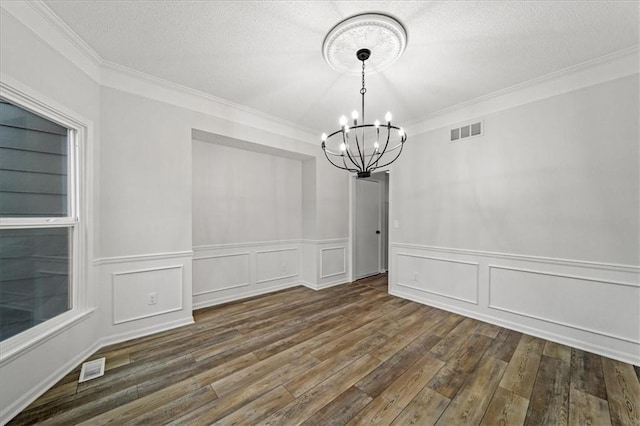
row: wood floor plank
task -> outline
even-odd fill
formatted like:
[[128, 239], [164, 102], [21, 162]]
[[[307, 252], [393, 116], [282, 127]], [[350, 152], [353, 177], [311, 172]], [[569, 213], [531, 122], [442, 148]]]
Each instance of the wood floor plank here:
[[631, 365], [604, 357], [601, 358], [604, 372], [604, 377], [606, 384], [607, 396], [612, 423], [618, 425], [640, 425], [640, 383]]
[[56, 400], [62, 397], [67, 396], [73, 395], [77, 392], [78, 381], [74, 381], [55, 386], [31, 404], [27, 409], [31, 409]]
[[142, 416], [150, 410], [154, 410], [164, 406], [170, 402], [203, 388], [196, 380], [185, 380], [187, 381], [177, 383], [167, 387], [161, 391], [134, 400], [105, 412], [101, 415], [93, 416], [85, 422], [85, 426], [96, 425], [103, 425], [111, 423], [115, 419], [122, 423], [129, 421], [137, 417]]
[[137, 399], [137, 392], [134, 386], [114, 392], [111, 392], [103, 397], [86, 404], [75, 405], [70, 409], [53, 413], [48, 412], [42, 420], [38, 420], [38, 424], [43, 425], [61, 425], [78, 424], [84, 421], [90, 420], [96, 416], [115, 408], [119, 407]]
[[570, 374], [570, 363], [558, 359], [543, 355], [541, 359], [537, 376], [531, 396], [526, 419], [526, 424], [532, 426], [544, 424], [567, 425], [569, 418]]
[[365, 407], [352, 420], [349, 424], [389, 424], [397, 417], [425, 386], [428, 382], [445, 363], [433, 357], [429, 354], [425, 354], [377, 397], [375, 401]]
[[[345, 350], [349, 348], [359, 341], [373, 334], [380, 334], [376, 329], [381, 325], [381, 321], [375, 320], [371, 322], [345, 334], [334, 340], [312, 351], [311, 354], [318, 359], [322, 361], [331, 357], [335, 354]], [[390, 321], [390, 319], [385, 319], [385, 321]]]
[[449, 399], [427, 387], [425, 387], [403, 410], [396, 418], [391, 425], [398, 426], [412, 425], [425, 426], [434, 425], [441, 416], [450, 403]]
[[454, 398], [456, 394], [466, 381], [469, 375], [473, 370], [489, 346], [493, 343], [493, 339], [483, 335], [473, 334], [459, 348], [449, 359], [428, 384], [429, 387], [450, 399]]
[[391, 337], [387, 342], [374, 350], [371, 354], [382, 361], [384, 361], [388, 359], [404, 347], [421, 335], [428, 333], [435, 336], [432, 332], [432, 328], [437, 323], [437, 318], [433, 318], [432, 315], [428, 312], [422, 316], [421, 320], [414, 323], [406, 327], [395, 336]]
[[502, 360], [506, 362], [509, 362], [519, 343], [522, 337], [522, 333], [507, 329], [501, 329], [494, 341], [494, 344], [488, 349], [487, 354], [494, 357]]
[[171, 421], [170, 424], [178, 425], [191, 424], [209, 424], [218, 421], [227, 416], [277, 387], [280, 386], [305, 371], [318, 361], [308, 357], [307, 362], [301, 362], [295, 365], [289, 364], [285, 364], [267, 374], [251, 384], [251, 386], [239, 388], [214, 400], [187, 414]]
[[364, 407], [372, 401], [371, 397], [354, 386], [352, 386], [337, 397], [331, 402], [318, 411], [313, 414], [302, 424], [308, 426], [344, 425], [351, 419]]
[[229, 357], [229, 359], [212, 362], [207, 361], [200, 364], [194, 364], [193, 368], [179, 369], [170, 374], [160, 375], [140, 383], [137, 388], [139, 398], [155, 392], [161, 392], [168, 386], [174, 383], [189, 383], [194, 382], [202, 386], [207, 386], [213, 382], [236, 372], [252, 366], [258, 362], [257, 358], [251, 354], [246, 354], [238, 357]]
[[476, 333], [479, 334], [489, 337], [492, 339], [495, 339], [500, 331], [501, 331], [501, 327], [492, 324], [486, 323], [481, 323], [479, 327], [477, 328]]
[[240, 335], [237, 330], [232, 329], [221, 333], [217, 333], [213, 335], [209, 332], [203, 332], [191, 334], [183, 338], [173, 340], [170, 345], [164, 345], [160, 347], [148, 348], [130, 352], [129, 355], [130, 362], [137, 362], [143, 360], [148, 360], [165, 358], [178, 354], [184, 353], [186, 349], [195, 345], [202, 346], [207, 346], [214, 345]]
[[560, 360], [567, 363], [571, 363], [571, 354], [572, 352], [570, 347], [553, 342], [547, 340], [543, 351], [543, 355]]
[[294, 366], [305, 365], [305, 371], [320, 363], [317, 359], [308, 354], [292, 359], [285, 359], [273, 357], [261, 361], [212, 383], [211, 386], [216, 392], [220, 396], [230, 393], [235, 390], [245, 387], [269, 375], [282, 366], [288, 364]]
[[526, 399], [529, 399], [535, 380], [545, 343], [543, 340], [527, 335], [523, 335], [509, 363], [506, 371], [500, 385], [504, 389], [511, 391]]
[[169, 423], [171, 420], [191, 412], [216, 399], [217, 395], [208, 385], [197, 389], [193, 392], [189, 393], [155, 409], [151, 409], [139, 416], [131, 420], [131, 423], [141, 425], [159, 425]]
[[424, 334], [416, 339], [393, 356], [380, 364], [377, 368], [357, 382], [356, 386], [374, 399], [379, 395], [417, 361], [421, 356], [437, 343], [440, 339], [434, 336], [428, 334]]
[[374, 358], [369, 355], [365, 355], [329, 378], [303, 394], [294, 401], [270, 416], [259, 423], [261, 425], [298, 425], [305, 421], [315, 413], [345, 391], [355, 384], [359, 379], [367, 374], [381, 363], [380, 361]]
[[[529, 401], [513, 393], [502, 388], [498, 387], [495, 392], [483, 417], [480, 425], [484, 426], [503, 425], [522, 425], [525, 420]], [[538, 423], [539, 425], [554, 424], [556, 423]]]
[[607, 396], [606, 387], [601, 359], [601, 357], [591, 353], [574, 348], [571, 351], [571, 385], [572, 387], [602, 399], [606, 400]]
[[465, 318], [463, 316], [448, 312], [445, 313], [441, 311], [439, 312], [430, 314], [436, 318], [436, 322], [431, 329], [430, 327], [429, 333], [442, 338], [445, 337], [462, 322]]
[[570, 395], [570, 407], [569, 426], [582, 426], [586, 425], [601, 426], [611, 426], [611, 418], [607, 401], [579, 390], [576, 388], [571, 388]]
[[271, 343], [256, 349], [252, 352], [260, 359], [265, 359], [292, 347], [326, 331], [334, 329], [337, 326], [344, 322], [344, 318], [338, 315], [325, 321], [315, 323], [303, 329], [299, 332], [274, 341]]
[[433, 357], [428, 352], [419, 359], [396, 380], [389, 385], [380, 395], [382, 397], [402, 408], [409, 404], [445, 363]]
[[348, 425], [365, 424], [426, 425], [438, 423], [452, 425], [481, 424], [607, 424], [639, 426], [640, 370], [630, 365], [389, 295], [385, 274], [318, 291], [299, 286], [195, 311], [193, 324], [102, 348], [87, 359], [106, 357], [105, 376], [79, 384], [80, 364], [74, 368], [8, 424], [12, 425], [129, 424], [159, 425], [244, 424], [297, 424]]
[[506, 363], [493, 357], [486, 356], [482, 359], [478, 367], [448, 406], [436, 423], [438, 425], [479, 424], [491, 400], [491, 398], [507, 367]]
[[399, 413], [398, 408], [393, 402], [386, 399], [381, 396], [379, 396], [365, 406], [345, 424], [348, 426], [363, 425], [387, 425], [397, 417]]
[[461, 322], [435, 346], [430, 351], [433, 356], [445, 362], [457, 351], [476, 330], [481, 324], [480, 322], [471, 318], [466, 318]]
[[269, 392], [256, 399], [225, 417], [215, 422], [216, 425], [246, 425], [255, 424], [273, 412], [277, 411], [295, 399], [283, 386], [278, 386]]
[[301, 395], [328, 378], [371, 351], [371, 350], [385, 341], [388, 337], [378, 334], [374, 334], [358, 342], [351, 347], [341, 352], [334, 354], [334, 356], [323, 361], [306, 372], [285, 384], [285, 386], [290, 393], [296, 397]]

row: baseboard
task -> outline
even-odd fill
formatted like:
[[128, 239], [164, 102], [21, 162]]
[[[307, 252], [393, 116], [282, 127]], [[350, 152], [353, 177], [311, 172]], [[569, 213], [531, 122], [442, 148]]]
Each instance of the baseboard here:
[[297, 281], [295, 282], [287, 283], [263, 288], [258, 286], [253, 290], [234, 295], [231, 295], [214, 298], [198, 302], [193, 302], [192, 309], [195, 310], [218, 305], [248, 298], [281, 290], [302, 285], [308, 286], [305, 284]]
[[441, 302], [394, 290], [390, 285], [389, 294], [394, 296], [414, 301], [415, 302], [458, 314], [509, 329], [554, 342], [601, 355], [627, 363], [635, 365], [640, 365], [640, 357], [631, 353], [621, 352], [608, 347], [587, 342], [537, 328], [531, 327], [504, 319], [480, 313], [460, 307]]
[[0, 425], [6, 424], [52, 387], [61, 379], [68, 374], [90, 355], [100, 349], [98, 341], [85, 350], [78, 354], [43, 380], [39, 385], [32, 388], [31, 391], [15, 401], [0, 413]]
[[160, 324], [124, 333], [117, 334], [101, 338], [98, 342], [99, 349], [118, 343], [137, 338], [144, 337], [176, 328], [188, 325], [193, 324], [194, 320], [192, 316], [189, 317], [167, 322]]
[[328, 288], [345, 284], [348, 284], [350, 281], [342, 279], [326, 283], [316, 284], [311, 283], [307, 282], [301, 282], [302, 285], [316, 291]]

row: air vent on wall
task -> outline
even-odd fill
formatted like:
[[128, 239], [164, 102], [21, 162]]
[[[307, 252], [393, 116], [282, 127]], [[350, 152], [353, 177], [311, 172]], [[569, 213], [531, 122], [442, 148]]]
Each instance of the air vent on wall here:
[[481, 136], [483, 133], [483, 125], [482, 121], [470, 124], [466, 124], [462, 126], [451, 129], [450, 134], [450, 141], [454, 142], [459, 140], [477, 136]]
[[79, 383], [99, 377], [104, 375], [105, 366], [105, 362], [106, 358], [101, 358], [83, 363], [79, 379]]

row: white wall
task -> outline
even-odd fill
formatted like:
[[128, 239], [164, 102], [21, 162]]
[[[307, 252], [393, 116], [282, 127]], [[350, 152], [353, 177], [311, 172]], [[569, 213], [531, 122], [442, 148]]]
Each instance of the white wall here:
[[401, 228], [392, 230], [392, 293], [461, 312], [639, 364], [640, 358], [640, 287], [638, 281], [640, 214], [638, 73], [479, 117], [469, 116], [468, 120], [484, 120], [484, 136], [449, 143], [449, 126], [411, 137], [405, 153], [392, 171], [392, 220], [398, 220]]
[[302, 235], [302, 161], [274, 155], [265, 154], [193, 140], [192, 167], [193, 185], [192, 189], [193, 241], [194, 246], [235, 243], [300, 239]]
[[[59, 111], [76, 117], [80, 116], [84, 122], [91, 125], [87, 141], [91, 148], [87, 159], [89, 170], [94, 171], [97, 166], [97, 157], [99, 150], [99, 108], [100, 90], [98, 84], [43, 42], [4, 9], [0, 9], [0, 68], [2, 83]], [[9, 356], [3, 352], [0, 364], [0, 423], [4, 422], [59, 379], [64, 374], [90, 353], [98, 327], [99, 316], [93, 312], [51, 334], [45, 339], [40, 339]], [[83, 218], [83, 223], [86, 227], [89, 259], [93, 258], [93, 253], [98, 244], [96, 233], [98, 218], [96, 214], [98, 199], [90, 196], [88, 208], [91, 216]], [[93, 267], [89, 263], [86, 270], [88, 281], [80, 283], [87, 294], [87, 313], [91, 306], [95, 306], [96, 287], [93, 278], [94, 274]], [[92, 194], [97, 194], [97, 181], [96, 186], [87, 190]], [[39, 62], [47, 66], [38, 66]]]
[[191, 225], [190, 184], [191, 155], [190, 146], [191, 130], [188, 124], [189, 114], [183, 109], [120, 91], [103, 87], [101, 91], [101, 120], [103, 147], [101, 154], [101, 209], [102, 213], [100, 258], [117, 256], [149, 254], [191, 250]]
[[[270, 154], [249, 150], [261, 148], [253, 144], [242, 143], [211, 135], [208, 142], [194, 140], [192, 148], [192, 201], [194, 257], [193, 262], [193, 299], [195, 307], [202, 307], [300, 284], [302, 264], [301, 248], [303, 212], [302, 189], [302, 160], [278, 155], [275, 150]], [[242, 150], [231, 146], [243, 146]]]
[[449, 144], [448, 127], [414, 137], [394, 170], [395, 218], [403, 223], [394, 236], [397, 242], [411, 243], [538, 256], [635, 265], [639, 260], [638, 121], [638, 77], [632, 76], [481, 117], [486, 133], [481, 137]]

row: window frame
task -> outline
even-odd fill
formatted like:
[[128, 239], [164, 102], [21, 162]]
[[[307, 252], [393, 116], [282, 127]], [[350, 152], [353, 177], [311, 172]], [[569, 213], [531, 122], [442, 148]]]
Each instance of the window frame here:
[[89, 217], [91, 202], [91, 194], [87, 189], [91, 187], [92, 177], [86, 166], [91, 153], [89, 136], [93, 127], [92, 122], [71, 111], [57, 103], [25, 87], [3, 75], [0, 84], [0, 98], [17, 106], [69, 129], [67, 138], [68, 150], [67, 160], [68, 164], [67, 181], [68, 189], [68, 211], [66, 217], [0, 217], [0, 229], [71, 228], [70, 242], [71, 246], [70, 257], [71, 264], [69, 289], [70, 295], [70, 309], [52, 318], [0, 342], [0, 365], [46, 341], [89, 316], [95, 309], [88, 305], [89, 260], [92, 236], [89, 225]]

